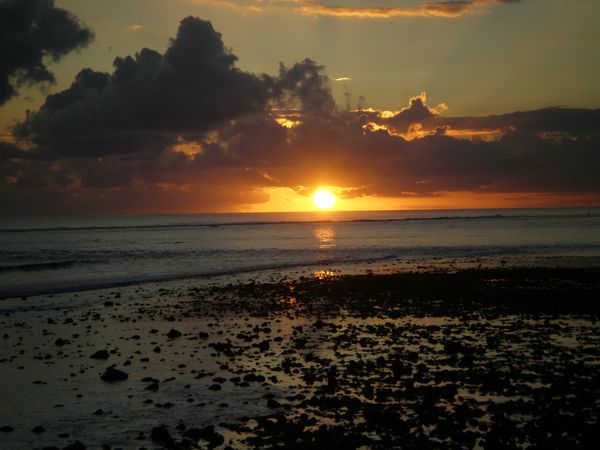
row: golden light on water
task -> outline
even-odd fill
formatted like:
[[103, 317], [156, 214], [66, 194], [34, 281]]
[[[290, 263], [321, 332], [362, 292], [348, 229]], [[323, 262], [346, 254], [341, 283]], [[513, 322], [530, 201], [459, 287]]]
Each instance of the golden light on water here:
[[332, 194], [328, 189], [319, 188], [314, 194], [312, 199], [315, 206], [320, 209], [329, 209], [334, 206], [336, 202], [336, 198], [334, 194]]

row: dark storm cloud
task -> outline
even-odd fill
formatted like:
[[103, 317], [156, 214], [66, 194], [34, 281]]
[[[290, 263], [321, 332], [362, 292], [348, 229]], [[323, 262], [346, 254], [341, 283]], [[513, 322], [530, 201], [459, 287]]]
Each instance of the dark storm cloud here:
[[9, 143], [0, 141], [0, 163], [7, 161], [13, 158], [18, 158], [23, 152], [14, 145]]
[[318, 65], [310, 59], [307, 59], [288, 68], [280, 63], [279, 79], [273, 83], [274, 89], [274, 97], [284, 106], [296, 106], [301, 107], [305, 113], [314, 113], [331, 114], [335, 109], [335, 105], [328, 82], [329, 78], [324, 71], [324, 66]]
[[600, 132], [600, 109], [593, 110], [553, 107], [532, 111], [517, 112], [500, 115], [495, 115], [480, 117], [474, 117], [436, 118], [431, 122], [436, 125], [444, 123], [458, 129], [509, 129], [513, 127], [521, 131], [538, 132], [548, 131], [557, 132], [563, 131], [576, 133], [585, 132]]
[[84, 47], [92, 40], [94, 34], [71, 13], [54, 5], [54, 0], [0, 0], [0, 106], [17, 94], [18, 87], [25, 84], [50, 83], [54, 82], [54, 76], [47, 66], [47, 59], [56, 61], [71, 51]]
[[181, 22], [178, 32], [164, 55], [149, 49], [144, 49], [132, 56], [114, 59], [114, 73], [108, 74], [86, 69], [81, 71], [69, 89], [49, 96], [41, 109], [17, 128], [16, 134], [58, 154], [75, 155], [100, 155], [110, 153], [156, 152], [175, 141], [179, 133], [196, 133], [204, 131], [222, 122], [263, 109], [268, 98], [269, 84], [257, 76], [243, 72], [235, 67], [236, 57], [224, 47], [220, 34], [215, 31], [209, 22], [188, 16]]

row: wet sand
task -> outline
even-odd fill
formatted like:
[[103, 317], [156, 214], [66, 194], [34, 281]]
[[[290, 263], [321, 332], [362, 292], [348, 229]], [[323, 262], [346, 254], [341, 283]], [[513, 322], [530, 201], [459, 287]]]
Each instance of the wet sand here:
[[21, 301], [0, 301], [0, 399], [0, 448], [322, 448], [335, 445], [341, 448], [594, 448], [600, 414], [600, 269], [513, 268], [368, 275], [308, 277], [208, 287], [204, 284], [132, 287]]

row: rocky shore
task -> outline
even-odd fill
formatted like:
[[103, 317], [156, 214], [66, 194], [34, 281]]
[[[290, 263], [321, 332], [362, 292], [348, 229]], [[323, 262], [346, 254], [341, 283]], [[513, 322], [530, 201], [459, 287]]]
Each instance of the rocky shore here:
[[458, 271], [309, 277], [211, 287], [177, 288], [145, 287], [80, 294], [98, 297], [88, 307], [2, 310], [0, 345], [0, 448], [107, 448], [324, 448], [335, 445], [340, 448], [594, 448], [600, 414], [600, 269], [500, 269]]

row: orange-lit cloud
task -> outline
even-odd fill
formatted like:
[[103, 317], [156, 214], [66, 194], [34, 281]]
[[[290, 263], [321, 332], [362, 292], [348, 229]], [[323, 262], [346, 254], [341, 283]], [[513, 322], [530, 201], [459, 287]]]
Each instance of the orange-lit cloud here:
[[143, 28], [143, 26], [139, 24], [132, 24], [127, 26], [128, 31], [135, 33], [140, 32]]
[[423, 1], [418, 7], [390, 6], [379, 6], [370, 4], [366, 6], [344, 5], [344, 1], [340, 0], [340, 4], [332, 5], [316, 0], [233, 0], [192, 0], [196, 3], [225, 7], [243, 12], [249, 12], [260, 13], [268, 11], [285, 11], [298, 13], [308, 16], [326, 16], [340, 18], [367, 19], [412, 18], [455, 18], [483, 11], [490, 5], [497, 4], [515, 3], [521, 0], [437, 0]]

